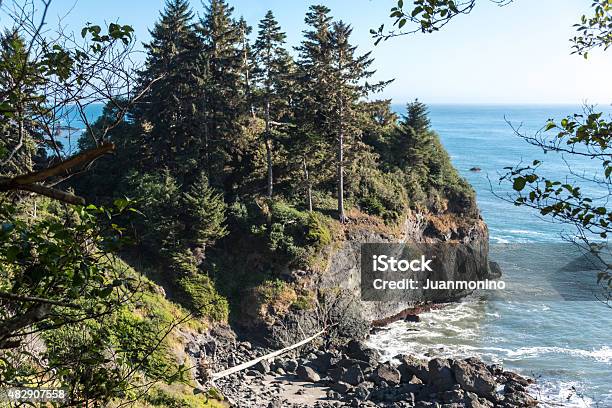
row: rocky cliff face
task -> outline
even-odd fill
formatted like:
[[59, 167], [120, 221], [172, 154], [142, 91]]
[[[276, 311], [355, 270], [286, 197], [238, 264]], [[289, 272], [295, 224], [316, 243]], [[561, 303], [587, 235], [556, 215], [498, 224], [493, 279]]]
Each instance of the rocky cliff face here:
[[362, 301], [360, 297], [361, 272], [360, 274], [361, 246], [365, 243], [399, 243], [422, 244], [428, 248], [436, 250], [436, 266], [429, 280], [457, 281], [477, 281], [499, 277], [498, 269], [488, 261], [488, 228], [481, 218], [467, 219], [457, 215], [447, 214], [437, 216], [433, 215], [410, 214], [397, 234], [386, 234], [363, 223], [356, 223], [346, 227], [346, 239], [330, 257], [328, 267], [320, 276], [319, 288], [341, 288], [353, 295], [363, 318], [372, 321], [387, 318], [421, 302], [448, 302], [467, 295], [470, 291], [462, 290], [416, 290], [404, 291], [403, 298], [380, 302]]
[[434, 272], [427, 278], [438, 281], [478, 281], [500, 277], [499, 269], [488, 261], [488, 229], [483, 220], [478, 216], [446, 212], [440, 215], [410, 213], [401, 225], [390, 227], [377, 218], [361, 214], [352, 214], [350, 222], [342, 226], [340, 237], [327, 249], [326, 262], [315, 271], [287, 271], [284, 278], [302, 293], [311, 293], [313, 298], [318, 300], [311, 309], [290, 309], [281, 316], [267, 316], [266, 322], [250, 317], [248, 321], [249, 331], [266, 342], [277, 345], [288, 344], [303, 338], [306, 333], [313, 333], [330, 324], [335, 323], [341, 337], [358, 338], [367, 334], [372, 322], [387, 319], [419, 304], [429, 302], [449, 302], [470, 294], [470, 290], [415, 290], [403, 291], [401, 296], [383, 301], [364, 301], [361, 297], [361, 257], [362, 243], [401, 243], [425, 247], [427, 251], [435, 250], [436, 255]]

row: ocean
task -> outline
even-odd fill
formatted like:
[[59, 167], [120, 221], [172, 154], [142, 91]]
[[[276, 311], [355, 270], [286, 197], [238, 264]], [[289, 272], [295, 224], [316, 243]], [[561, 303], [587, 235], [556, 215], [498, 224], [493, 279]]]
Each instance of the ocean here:
[[[545, 154], [516, 136], [508, 122], [528, 134], [533, 134], [543, 127], [549, 118], [560, 119], [582, 108], [575, 106], [525, 106], [431, 105], [430, 109], [432, 126], [438, 133], [455, 166], [475, 189], [479, 206], [490, 231], [491, 259], [499, 263], [510, 291], [502, 296], [474, 296], [441, 309], [422, 314], [420, 322], [397, 322], [371, 337], [370, 344], [378, 349], [389, 359], [400, 353], [411, 353], [421, 356], [469, 357], [475, 356], [538, 379], [531, 391], [541, 400], [543, 407], [612, 407], [612, 309], [597, 300], [592, 290], [597, 274], [586, 267], [574, 267], [580, 256], [571, 245], [564, 243], [563, 234], [571, 234], [571, 229], [544, 219], [534, 212], [500, 199], [511, 192], [511, 186], [498, 180], [506, 167], [539, 159], [544, 162], [543, 173], [562, 178], [567, 172], [566, 158], [551, 153]], [[569, 161], [574, 169], [589, 175], [598, 170], [599, 163], [583, 159]], [[587, 191], [596, 197], [609, 198], [608, 191], [598, 186], [587, 186]], [[398, 113], [403, 113], [403, 106], [393, 106]], [[479, 172], [469, 171], [474, 167], [481, 168]]]

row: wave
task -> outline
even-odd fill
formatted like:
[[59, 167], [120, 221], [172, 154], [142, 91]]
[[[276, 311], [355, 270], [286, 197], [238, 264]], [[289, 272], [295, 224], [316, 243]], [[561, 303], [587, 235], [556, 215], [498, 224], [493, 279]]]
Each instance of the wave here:
[[605, 346], [598, 349], [591, 350], [575, 349], [559, 347], [540, 347], [536, 346], [534, 347], [522, 347], [516, 350], [508, 350], [507, 354], [509, 358], [524, 357], [535, 357], [547, 354], [565, 354], [578, 357], [587, 358], [591, 358], [599, 362], [610, 364], [612, 363], [612, 348]]
[[514, 229], [511, 229], [504, 231], [513, 234], [533, 235], [538, 236], [546, 236], [551, 235], [543, 232], [532, 230]]
[[537, 383], [529, 387], [528, 391], [533, 395], [537, 397], [540, 402], [539, 407], [546, 408], [556, 408], [560, 407], [569, 408], [584, 408], [597, 407], [602, 405], [595, 405], [592, 398], [582, 395], [582, 385], [576, 382], [571, 382], [560, 381], [556, 382], [549, 382]]

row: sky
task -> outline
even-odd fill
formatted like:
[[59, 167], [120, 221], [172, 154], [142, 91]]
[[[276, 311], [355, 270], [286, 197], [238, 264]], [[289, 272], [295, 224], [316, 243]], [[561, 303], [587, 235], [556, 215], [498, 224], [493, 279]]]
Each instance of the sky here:
[[[612, 103], [612, 52], [593, 51], [588, 60], [571, 54], [569, 38], [574, 35], [573, 25], [583, 13], [588, 13], [592, 0], [517, 0], [503, 8], [487, 0], [480, 0], [471, 15], [458, 17], [438, 33], [413, 35], [395, 38], [375, 46], [369, 30], [382, 24], [392, 25], [388, 15], [396, 0], [326, 0], [326, 4], [336, 19], [341, 19], [354, 26], [353, 41], [361, 52], [372, 51], [375, 58], [376, 80], [396, 79], [379, 97], [393, 99], [394, 103], [403, 103], [416, 98], [427, 103], [524, 104], [577, 104], [585, 102], [606, 105]], [[85, 21], [97, 24], [116, 22], [133, 25], [140, 43], [149, 39], [148, 29], [152, 26], [164, 4], [164, 0], [54, 0], [48, 19], [50, 28], [60, 20], [67, 28], [79, 32]], [[243, 16], [254, 28], [268, 9], [272, 9], [287, 35], [289, 47], [300, 43], [305, 26], [303, 20], [309, 5], [316, 3], [312, 0], [229, 0], [237, 16]], [[194, 11], [202, 14], [203, 8], [200, 0], [192, 0]], [[0, 25], [7, 18], [0, 14]]]

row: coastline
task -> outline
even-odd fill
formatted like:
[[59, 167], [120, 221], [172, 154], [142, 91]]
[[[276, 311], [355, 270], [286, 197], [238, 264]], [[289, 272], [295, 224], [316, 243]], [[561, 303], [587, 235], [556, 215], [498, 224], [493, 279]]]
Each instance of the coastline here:
[[[289, 407], [294, 408], [317, 407], [381, 407], [454, 408], [465, 407], [488, 408], [521, 408], [538, 406], [538, 398], [532, 394], [534, 380], [506, 370], [500, 364], [488, 364], [475, 357], [460, 359], [435, 356], [424, 358], [409, 354], [398, 354], [389, 358], [366, 342], [350, 338], [319, 338], [297, 349], [273, 358], [261, 360], [253, 366], [211, 382], [212, 374], [261, 357], [271, 352], [269, 348], [257, 346], [248, 341], [241, 341], [229, 327], [217, 327], [206, 335], [192, 339], [185, 349], [196, 364], [197, 377], [204, 388], [215, 387], [231, 407]], [[373, 334], [387, 329], [389, 324], [400, 321], [418, 322], [420, 314], [441, 310], [449, 305], [429, 303], [409, 308], [386, 319], [372, 322], [369, 332]]]
[[[322, 407], [414, 407], [419, 408], [496, 407], [513, 408], [537, 406], [538, 400], [528, 392], [533, 380], [505, 370], [499, 365], [488, 365], [476, 358], [467, 358], [462, 360], [439, 358], [421, 359], [412, 355], [400, 354], [389, 360], [362, 341], [345, 339], [337, 347], [324, 342], [309, 344], [297, 352], [285, 354], [269, 361], [264, 360], [245, 370], [217, 380], [214, 384], [231, 406], [252, 407]], [[269, 350], [253, 347], [250, 342], [239, 342], [234, 335], [225, 332], [225, 342], [214, 341], [217, 355], [224, 356], [216, 362], [219, 369], [240, 361], [263, 355]], [[210, 343], [205, 342], [196, 347], [192, 344], [189, 349], [206, 351], [212, 347]], [[217, 332], [215, 338], [220, 338]]]

